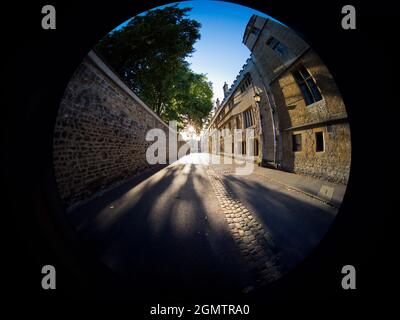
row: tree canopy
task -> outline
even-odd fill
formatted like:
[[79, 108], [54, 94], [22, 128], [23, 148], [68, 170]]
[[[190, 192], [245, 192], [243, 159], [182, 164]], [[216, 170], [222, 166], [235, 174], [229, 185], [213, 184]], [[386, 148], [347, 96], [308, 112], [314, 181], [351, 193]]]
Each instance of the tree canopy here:
[[187, 18], [187, 14], [192, 8], [179, 8], [175, 5], [159, 9], [152, 10], [143, 15], [134, 16], [125, 26], [106, 35], [99, 43], [95, 49], [123, 79], [130, 88], [165, 121], [176, 120], [180, 128], [189, 123], [199, 130], [204, 120], [212, 108], [212, 85], [203, 74], [197, 74], [192, 71], [185, 59], [194, 52], [194, 44], [200, 37], [200, 23], [195, 20]]

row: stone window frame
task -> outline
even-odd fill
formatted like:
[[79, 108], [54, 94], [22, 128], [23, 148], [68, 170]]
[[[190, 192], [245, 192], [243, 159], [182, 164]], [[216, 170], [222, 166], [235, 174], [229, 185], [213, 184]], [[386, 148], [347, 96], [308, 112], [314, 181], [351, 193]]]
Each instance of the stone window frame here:
[[242, 129], [240, 115], [238, 115], [235, 119], [235, 123], [236, 129]]
[[272, 49], [275, 53], [277, 55], [282, 58], [283, 57], [286, 55], [288, 51], [288, 47], [281, 41], [273, 36], [270, 36], [266, 42], [266, 45]]
[[[320, 155], [325, 153], [326, 149], [326, 140], [325, 133], [323, 128], [313, 129], [313, 137], [315, 142], [315, 146], [314, 150], [313, 150], [316, 155]], [[317, 139], [316, 137], [317, 133], [322, 133], [323, 145], [323, 150], [321, 151], [317, 151]]]
[[[242, 112], [243, 121], [243, 125], [244, 129], [250, 128], [255, 126], [255, 117], [254, 113], [252, 109], [252, 105]], [[251, 124], [247, 126], [247, 123], [245, 114], [249, 114], [250, 115], [248, 119], [251, 119]]]
[[[316, 79], [310, 71], [303, 63], [300, 63], [295, 66], [291, 72], [291, 74], [300, 91], [302, 98], [304, 101], [307, 108], [315, 105], [324, 101], [324, 97], [320, 88], [317, 83]], [[302, 79], [302, 83], [307, 87], [308, 91], [311, 95], [311, 96], [314, 101], [310, 103], [307, 103], [307, 100], [305, 96], [298, 80], [295, 75], [296, 72], [299, 73]], [[314, 96], [314, 93], [307, 81], [311, 80], [316, 88], [321, 98], [321, 99], [317, 100]], [[302, 68], [310, 75], [306, 77], [304, 77], [300, 71]]]
[[254, 138], [254, 151], [253, 149], [254, 153], [254, 156], [258, 157], [260, 154], [260, 143], [258, 138]]
[[[304, 141], [303, 132], [301, 131], [293, 131], [295, 132], [291, 132], [290, 139], [291, 149], [292, 153], [299, 154], [299, 153], [303, 153], [304, 147]], [[293, 141], [295, 135], [300, 135], [301, 139], [300, 140], [300, 150], [294, 150], [294, 146]]]

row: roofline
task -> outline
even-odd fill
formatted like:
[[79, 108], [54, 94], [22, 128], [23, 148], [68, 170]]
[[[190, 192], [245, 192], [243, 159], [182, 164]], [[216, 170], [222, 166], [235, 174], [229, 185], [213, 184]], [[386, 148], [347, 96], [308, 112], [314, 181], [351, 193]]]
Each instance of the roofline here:
[[[234, 80], [238, 82], [234, 85], [233, 84], [229, 90], [229, 95], [225, 98], [224, 98], [219, 107], [211, 119], [207, 128], [204, 132], [208, 132], [211, 127], [214, 123], [221, 111], [230, 100], [232, 98], [233, 94], [238, 88], [245, 78], [247, 74], [250, 74], [250, 70], [243, 73], [244, 69], [244, 67], [248, 65], [248, 62], [252, 62], [251, 58], [248, 58], [246, 63], [243, 67], [239, 73], [237, 78]], [[240, 77], [238, 76], [244, 76], [239, 81], [236, 80]]]
[[257, 15], [255, 14], [253, 14], [250, 18], [247, 24], [246, 25], [242, 39], [242, 43], [246, 43], [245, 42], [249, 34], [250, 26], [252, 23], [253, 25]]

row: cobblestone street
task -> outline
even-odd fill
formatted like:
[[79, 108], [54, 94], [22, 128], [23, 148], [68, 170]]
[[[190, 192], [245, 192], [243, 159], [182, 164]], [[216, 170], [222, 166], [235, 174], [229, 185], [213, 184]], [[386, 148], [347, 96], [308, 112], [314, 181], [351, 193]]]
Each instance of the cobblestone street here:
[[234, 165], [210, 164], [209, 154], [191, 154], [156, 172], [148, 172], [98, 196], [85, 204], [69, 212], [69, 216], [84, 243], [92, 248], [100, 260], [109, 267], [135, 282], [138, 288], [151, 294], [155, 289], [164, 294], [184, 294], [188, 292], [212, 292], [209, 294], [245, 294], [278, 279], [307, 256], [316, 246], [328, 229], [336, 213], [337, 209], [321, 200], [290, 188], [286, 188], [284, 183], [278, 181], [276, 175], [273, 180], [267, 176], [268, 171], [261, 172], [256, 167], [253, 174], [245, 176], [236, 175]]
[[[394, 264], [390, 227], [395, 225], [391, 218], [399, 211], [394, 183], [399, 162], [394, 152], [397, 140], [397, 85], [395, 38], [400, 18], [395, 1], [379, 2], [314, 1], [310, 2], [197, 0], [170, 1], [138, 1], [30, 2], [7, 1], [3, 12], [18, 15], [18, 21], [5, 24], [6, 97], [2, 133], [3, 228], [6, 232], [5, 252], [6, 304], [15, 315], [15, 304], [37, 308], [41, 318], [52, 305], [63, 313], [65, 302], [74, 301], [69, 309], [80, 316], [75, 300], [90, 306], [92, 316], [110, 306], [116, 319], [119, 311], [130, 320], [213, 319], [271, 320], [274, 310], [282, 318], [288, 310], [301, 317], [301, 305], [309, 317], [314, 311], [320, 317], [335, 310], [346, 315], [353, 306], [357, 313], [365, 306], [387, 311], [394, 297]], [[326, 302], [325, 313], [317, 311]]]
[[215, 171], [209, 169], [208, 173], [218, 200], [224, 214], [233, 238], [237, 245], [243, 258], [247, 261], [250, 271], [252, 272], [257, 285], [276, 280], [281, 276], [279, 261], [279, 256], [271, 235], [254, 217], [254, 216], [246, 207], [246, 206], [234, 197], [224, 184], [222, 175], [218, 175]]

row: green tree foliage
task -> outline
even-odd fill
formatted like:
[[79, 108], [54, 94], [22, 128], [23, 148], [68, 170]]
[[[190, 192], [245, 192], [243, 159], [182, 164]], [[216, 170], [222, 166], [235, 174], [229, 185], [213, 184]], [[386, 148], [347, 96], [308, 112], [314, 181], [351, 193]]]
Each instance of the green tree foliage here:
[[194, 52], [193, 44], [200, 38], [199, 30], [201, 26], [199, 22], [187, 18], [187, 14], [192, 8], [179, 8], [175, 5], [159, 9], [152, 10], [143, 15], [135, 16], [122, 28], [112, 32], [102, 39], [96, 47], [96, 51], [100, 53], [111, 66], [123, 79], [131, 89], [165, 121], [176, 120], [181, 127], [189, 123], [197, 128], [201, 127], [202, 119], [207, 116], [212, 106], [212, 86], [205, 76], [191, 71], [185, 59]]
[[208, 115], [212, 107], [212, 83], [208, 81], [205, 75], [201, 74], [197, 74], [191, 71], [186, 63], [183, 63], [176, 71], [176, 75], [173, 84], [173, 98], [165, 105], [165, 114], [167, 118], [177, 120], [181, 126], [189, 124], [196, 128], [198, 132], [202, 127], [204, 120]]

